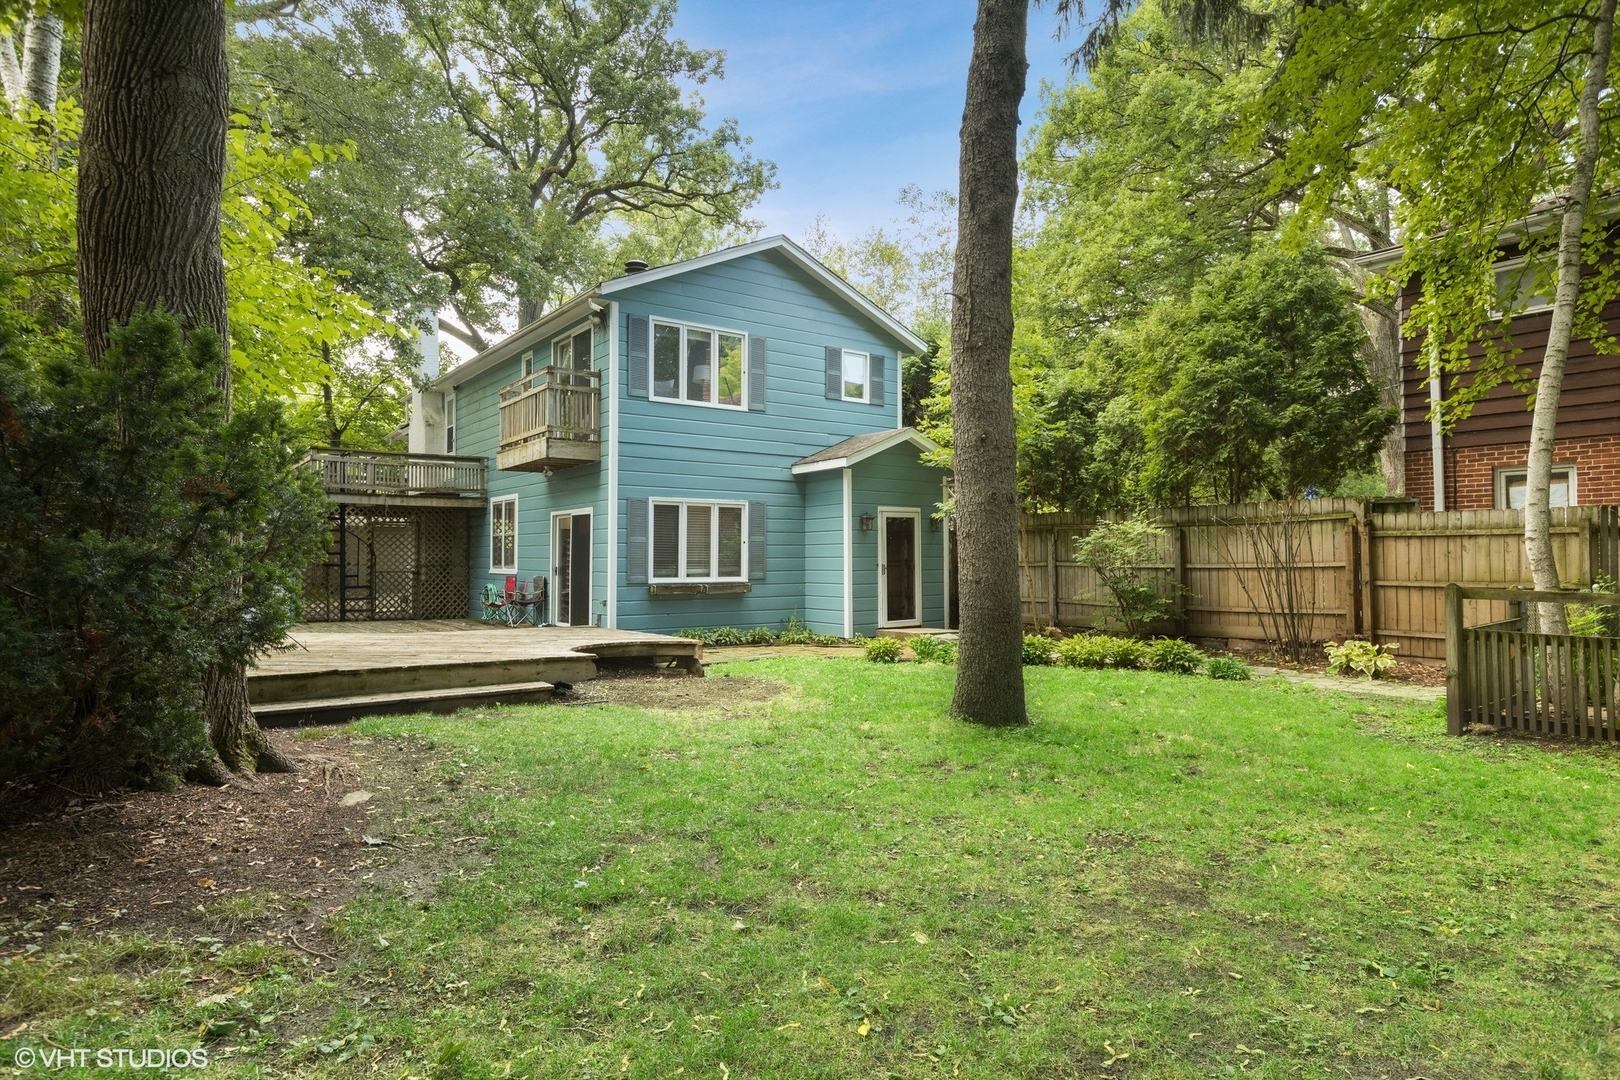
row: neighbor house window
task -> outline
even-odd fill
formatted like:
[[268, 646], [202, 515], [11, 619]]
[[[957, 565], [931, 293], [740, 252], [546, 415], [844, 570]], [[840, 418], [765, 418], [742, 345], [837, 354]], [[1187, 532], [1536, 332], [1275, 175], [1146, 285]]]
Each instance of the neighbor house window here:
[[1555, 280], [1545, 267], [1534, 265], [1523, 259], [1515, 259], [1496, 264], [1494, 271], [1496, 303], [1492, 310], [1495, 315], [1517, 315], [1549, 310], [1554, 303]]
[[[1496, 505], [1498, 509], [1524, 509], [1526, 504], [1527, 486], [1527, 469], [1497, 469], [1496, 480]], [[1565, 507], [1577, 505], [1575, 471], [1574, 466], [1555, 466], [1552, 472], [1549, 494], [1549, 502], [1552, 507]]]
[[567, 336], [554, 340], [552, 344], [552, 365], [563, 369], [588, 370], [592, 367], [592, 331], [587, 327]]
[[686, 502], [653, 500], [651, 508], [651, 578], [656, 581], [717, 581], [745, 579], [745, 504]]
[[491, 521], [490, 566], [492, 572], [515, 572], [517, 568], [517, 496], [510, 496], [492, 500], [490, 505]]
[[870, 400], [870, 357], [868, 353], [844, 350], [842, 360], [843, 400], [865, 402]]
[[446, 447], [445, 454], [450, 455], [455, 454], [456, 418], [456, 399], [453, 391], [445, 396], [444, 414], [445, 418]]
[[745, 334], [653, 320], [652, 325], [652, 373], [651, 396], [656, 399], [739, 408], [745, 408], [743, 393], [745, 377]]

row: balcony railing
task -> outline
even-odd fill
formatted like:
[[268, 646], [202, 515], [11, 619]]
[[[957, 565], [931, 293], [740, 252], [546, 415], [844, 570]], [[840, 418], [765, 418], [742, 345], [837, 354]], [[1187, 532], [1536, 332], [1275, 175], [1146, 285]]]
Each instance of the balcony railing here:
[[355, 504], [386, 504], [432, 506], [482, 505], [486, 498], [487, 460], [480, 458], [335, 449], [312, 449], [305, 462], [319, 471], [325, 491], [337, 502]]
[[502, 470], [547, 471], [599, 461], [601, 456], [600, 403], [600, 372], [547, 366], [502, 389], [499, 396], [500, 434], [496, 466]]

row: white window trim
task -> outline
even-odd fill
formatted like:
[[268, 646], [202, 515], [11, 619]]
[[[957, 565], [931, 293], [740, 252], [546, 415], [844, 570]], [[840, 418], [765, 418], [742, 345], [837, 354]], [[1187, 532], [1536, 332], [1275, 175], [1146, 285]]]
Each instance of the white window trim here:
[[[749, 335], [738, 330], [698, 324], [652, 316], [649, 321], [648, 340], [648, 400], [655, 403], [685, 405], [702, 408], [714, 408], [732, 411], [748, 411]], [[716, 335], [714, 353], [710, 363], [718, 367], [718, 335], [723, 334], [739, 337], [741, 341], [741, 366], [742, 399], [739, 404], [731, 405], [713, 401], [691, 400], [685, 397], [687, 374], [686, 351], [686, 335], [689, 329]], [[656, 329], [659, 325], [678, 328], [682, 334], [679, 356], [679, 383], [676, 397], [659, 396], [656, 392], [656, 381], [653, 377], [656, 359], [655, 352]], [[711, 379], [711, 384], [718, 390], [718, 379]]]
[[[872, 354], [868, 352], [862, 352], [858, 350], [843, 349], [840, 364], [840, 384], [842, 400], [849, 402], [870, 403], [871, 397], [872, 373]], [[843, 363], [849, 356], [856, 356], [863, 357], [865, 361], [865, 377], [862, 384], [862, 396], [852, 396], [847, 393], [848, 380], [844, 378]]]
[[[1500, 509], [1507, 509], [1509, 505], [1507, 496], [1509, 480], [1527, 476], [1528, 470], [1527, 466], [1511, 466], [1494, 469], [1494, 505]], [[1568, 507], [1579, 506], [1577, 480], [1577, 469], [1575, 465], [1555, 463], [1551, 468], [1552, 473], [1568, 472]]]
[[456, 391], [453, 389], [445, 394], [444, 402], [445, 432], [445, 454], [450, 455], [456, 455], [456, 430], [458, 421], [457, 410]]
[[[1547, 312], [1553, 310], [1554, 302], [1525, 308], [1509, 312], [1498, 306], [1500, 294], [1497, 288], [1497, 278], [1500, 273], [1522, 269], [1529, 261], [1523, 257], [1498, 261], [1492, 267], [1492, 290], [1493, 302], [1489, 308], [1490, 316], [1498, 318], [1507, 315], [1516, 317]], [[1551, 283], [1556, 292], [1556, 275]]]
[[[654, 584], [710, 583], [735, 583], [749, 581], [749, 510], [747, 501], [716, 499], [685, 499], [653, 498], [649, 500], [648, 525], [648, 558], [647, 581]], [[718, 571], [719, 548], [717, 511], [711, 511], [711, 542], [710, 575], [701, 577], [686, 575], [687, 511], [688, 506], [721, 507], [739, 508], [741, 512], [741, 573], [737, 576], [719, 576]], [[655, 531], [656, 507], [661, 506], [679, 506], [681, 510], [678, 531], [677, 566], [680, 570], [680, 577], [661, 577], [656, 575]]]
[[[518, 495], [509, 495], [490, 499], [490, 515], [489, 519], [490, 531], [489, 540], [490, 574], [516, 574], [519, 561], [519, 538]], [[495, 561], [495, 531], [496, 507], [510, 504], [511, 508], [512, 562], [510, 566], [497, 565]]]
[[[922, 516], [921, 507], [878, 506], [877, 510], [879, 583], [878, 594], [880, 627], [919, 627], [923, 625], [922, 615], [924, 600], [923, 591]], [[917, 613], [913, 619], [895, 621], [890, 618], [887, 610], [888, 596], [886, 585], [888, 554], [886, 547], [887, 534], [883, 524], [887, 518], [907, 518], [913, 521], [913, 602]]]
[[547, 364], [551, 366], [557, 366], [556, 357], [556, 347], [559, 342], [566, 341], [570, 342], [582, 332], [591, 334], [591, 352], [590, 363], [584, 368], [580, 368], [570, 356], [571, 370], [594, 370], [594, 355], [596, 348], [596, 331], [588, 321], [582, 325], [576, 324], [572, 331], [560, 334], [551, 339]]

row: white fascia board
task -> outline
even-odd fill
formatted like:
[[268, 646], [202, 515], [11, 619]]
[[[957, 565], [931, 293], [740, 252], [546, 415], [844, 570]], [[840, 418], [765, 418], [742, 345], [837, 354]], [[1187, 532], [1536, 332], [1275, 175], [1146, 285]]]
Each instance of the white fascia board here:
[[777, 235], [694, 258], [615, 278], [601, 284], [598, 293], [609, 295], [645, 284], [671, 278], [691, 271], [721, 264], [756, 253], [779, 251], [813, 277], [854, 306], [905, 345], [920, 354], [927, 350], [927, 344], [912, 331], [785, 236]]
[[608, 443], [607, 514], [607, 606], [606, 621], [608, 628], [617, 629], [619, 514], [618, 496], [620, 444], [619, 437], [619, 361], [618, 304], [610, 301], [607, 305], [607, 379]]
[[843, 637], [850, 638], [854, 637], [853, 600], [853, 493], [852, 472], [846, 467], [842, 474], [842, 509], [843, 539], [842, 562], [843, 608]]
[[544, 341], [548, 342], [558, 329], [587, 315], [598, 305], [596, 294], [594, 290], [579, 294], [537, 321], [502, 339], [463, 363], [445, 370], [429, 385], [436, 390], [446, 390], [477, 376], [496, 364], [508, 359], [528, 346]]

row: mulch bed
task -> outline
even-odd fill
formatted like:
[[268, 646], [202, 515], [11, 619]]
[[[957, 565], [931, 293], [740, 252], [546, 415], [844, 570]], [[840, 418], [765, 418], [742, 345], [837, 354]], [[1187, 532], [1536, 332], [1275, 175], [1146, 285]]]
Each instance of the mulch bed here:
[[161, 930], [184, 928], [195, 932], [211, 910], [230, 910], [229, 899], [250, 894], [270, 921], [289, 923], [330, 912], [352, 892], [355, 874], [370, 849], [365, 839], [367, 808], [359, 796], [343, 799], [361, 787], [346, 735], [313, 740], [275, 735], [279, 745], [301, 765], [301, 774], [261, 776], [262, 792], [186, 785], [173, 792], [122, 792], [95, 799], [75, 799], [35, 820], [0, 828], [0, 923], [29, 920], [81, 929]]

